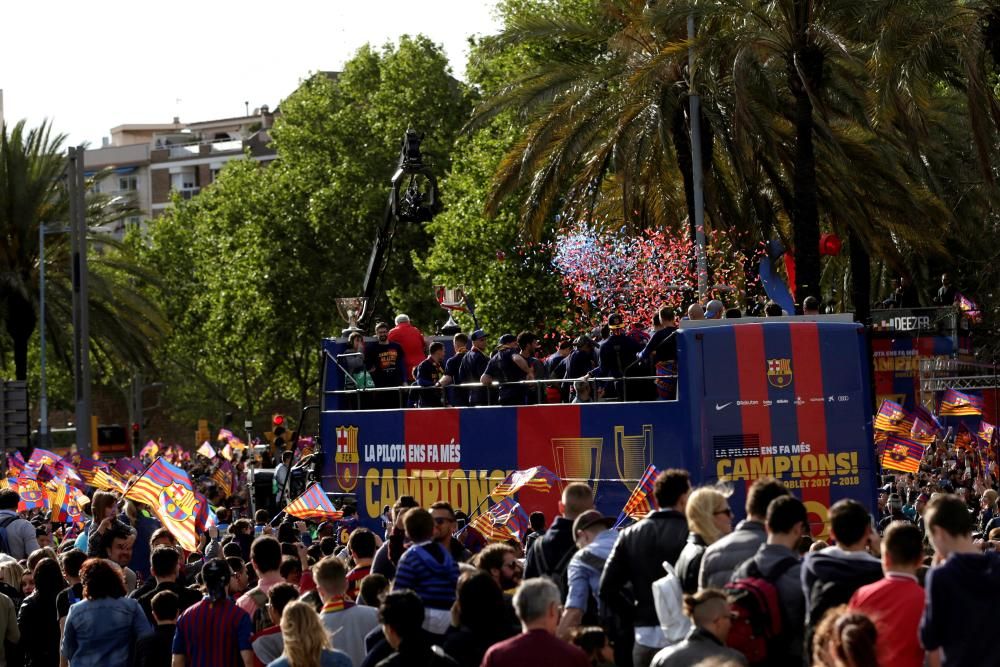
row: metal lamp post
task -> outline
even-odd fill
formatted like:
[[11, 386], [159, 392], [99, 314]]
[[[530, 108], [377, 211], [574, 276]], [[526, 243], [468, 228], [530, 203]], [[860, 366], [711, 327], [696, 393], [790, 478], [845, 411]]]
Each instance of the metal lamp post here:
[[69, 226], [50, 226], [43, 223], [39, 225], [39, 312], [40, 356], [40, 387], [39, 408], [40, 412], [39, 435], [40, 446], [49, 447], [48, 409], [46, 375], [46, 326], [45, 275], [45, 234], [66, 233], [70, 231]]

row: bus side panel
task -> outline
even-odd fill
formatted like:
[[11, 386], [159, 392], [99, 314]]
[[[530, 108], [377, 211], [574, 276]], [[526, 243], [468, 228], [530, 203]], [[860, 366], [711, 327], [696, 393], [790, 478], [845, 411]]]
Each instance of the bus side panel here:
[[861, 327], [849, 323], [778, 322], [699, 329], [694, 337], [685, 332], [688, 363], [703, 363], [705, 370], [699, 418], [703, 463], [708, 479], [729, 482], [733, 487], [732, 507], [742, 516], [746, 491], [755, 479], [774, 475], [807, 504], [814, 537], [827, 539], [829, 506], [843, 498], [855, 498], [871, 509], [874, 505], [877, 468], [872, 446], [871, 404]]
[[[598, 509], [616, 517], [647, 466], [694, 468], [699, 461], [681, 404], [674, 402], [649, 403], [605, 404], [369, 411], [328, 411], [322, 415], [322, 433], [325, 453], [324, 486], [327, 490], [357, 493], [361, 518], [374, 521], [386, 505], [392, 505], [400, 495], [413, 495], [425, 507], [440, 499], [471, 515], [485, 510], [500, 498], [488, 495], [510, 471], [544, 465], [566, 483], [579, 480], [594, 488]], [[542, 510], [549, 521], [556, 514], [560, 488], [544, 492], [524, 489], [517, 498], [526, 511]]]

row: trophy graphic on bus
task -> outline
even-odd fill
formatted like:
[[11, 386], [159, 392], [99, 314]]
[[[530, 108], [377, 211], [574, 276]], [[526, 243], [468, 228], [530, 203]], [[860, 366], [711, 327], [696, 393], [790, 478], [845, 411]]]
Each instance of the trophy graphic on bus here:
[[441, 327], [440, 332], [443, 335], [450, 336], [461, 331], [461, 327], [455, 320], [453, 316], [455, 311], [462, 312], [467, 312], [465, 287], [461, 286], [450, 288], [443, 286], [434, 286], [436, 298], [440, 306], [448, 312], [449, 317], [445, 324]]
[[555, 438], [551, 439], [552, 450], [557, 474], [563, 482], [583, 482], [591, 485], [592, 491], [596, 494], [601, 468], [602, 451], [604, 439], [600, 437], [575, 437], [571, 438]]
[[340, 316], [346, 320], [348, 324], [347, 328], [342, 330], [341, 335], [347, 338], [352, 333], [361, 331], [358, 325], [359, 320], [363, 318], [368, 301], [366, 297], [347, 297], [334, 299], [336, 305]]
[[636, 482], [640, 480], [648, 466], [652, 463], [653, 455], [653, 425], [645, 424], [640, 435], [626, 435], [624, 426], [616, 426], [614, 430], [614, 443], [615, 461], [619, 478], [627, 489], [631, 492]]

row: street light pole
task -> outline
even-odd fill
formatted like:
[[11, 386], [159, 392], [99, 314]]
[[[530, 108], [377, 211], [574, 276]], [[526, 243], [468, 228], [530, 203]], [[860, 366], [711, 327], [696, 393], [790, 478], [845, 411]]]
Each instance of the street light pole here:
[[87, 250], [87, 228], [85, 195], [84, 150], [82, 146], [68, 149], [68, 179], [70, 206], [70, 228], [72, 249], [74, 384], [77, 452], [83, 457], [89, 458], [91, 449], [91, 400], [89, 349], [89, 312]]
[[700, 117], [700, 96], [698, 95], [694, 79], [695, 61], [693, 42], [696, 36], [694, 15], [689, 15], [687, 21], [688, 40], [691, 45], [688, 54], [689, 76], [689, 95], [692, 163], [692, 182], [694, 195], [696, 264], [699, 300], [703, 302], [707, 292], [708, 277], [705, 244], [703, 175], [702, 164]]
[[46, 347], [45, 330], [46, 326], [45, 293], [45, 224], [41, 223], [39, 227], [39, 305], [40, 316], [39, 321], [40, 345], [40, 391], [39, 408], [40, 412], [39, 433], [39, 444], [46, 449], [49, 445], [48, 412], [46, 381]]

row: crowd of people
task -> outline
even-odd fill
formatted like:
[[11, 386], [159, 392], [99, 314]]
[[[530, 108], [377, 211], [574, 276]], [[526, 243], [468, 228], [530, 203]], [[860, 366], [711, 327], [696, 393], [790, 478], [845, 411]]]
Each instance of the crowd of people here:
[[[447, 358], [445, 346], [441, 341], [429, 342], [405, 314], [397, 315], [393, 329], [385, 321], [375, 324], [375, 341], [367, 343], [362, 332], [353, 332], [348, 339], [349, 352], [342, 356], [350, 388], [362, 390], [356, 396], [359, 408], [377, 408], [506, 405], [614, 400], [670, 400], [676, 396], [677, 356], [675, 333], [681, 321], [743, 318], [742, 311], [713, 298], [704, 304], [692, 303], [682, 315], [665, 305], [647, 322], [626, 322], [620, 314], [611, 314], [604, 325], [588, 333], [546, 344], [531, 331], [501, 334], [493, 347], [483, 329], [453, 335], [453, 354]], [[767, 302], [760, 314], [768, 318], [788, 315], [775, 302]], [[819, 315], [819, 301], [810, 296], [803, 302], [804, 315]]]

